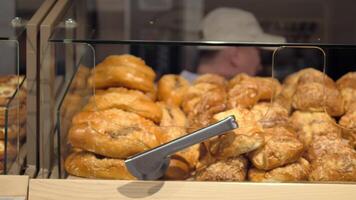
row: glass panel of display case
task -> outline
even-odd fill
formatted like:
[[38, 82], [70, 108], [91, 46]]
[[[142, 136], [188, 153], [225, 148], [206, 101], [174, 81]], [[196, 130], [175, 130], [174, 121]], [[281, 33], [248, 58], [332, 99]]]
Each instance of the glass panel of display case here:
[[[46, 116], [44, 124], [46, 129], [50, 130], [50, 134], [43, 134], [40, 139], [44, 145], [40, 150], [42, 155], [41, 160], [41, 168], [46, 169], [50, 169], [54, 166], [56, 170], [52, 171], [52, 176], [65, 169], [60, 165], [56, 166], [58, 157], [54, 158], [52, 154], [46, 152], [53, 152], [56, 156], [67, 155], [69, 148], [67, 142], [67, 133], [70, 127], [72, 118], [87, 100], [88, 96], [94, 92], [87, 84], [87, 80], [91, 70], [95, 64], [94, 58], [95, 59], [93, 47], [91, 45], [83, 43], [50, 43], [48, 49], [52, 49], [51, 53], [46, 54], [42, 63], [42, 73], [44, 74], [53, 72], [52, 77], [53, 81], [42, 83], [43, 92], [49, 91], [49, 88], [54, 87], [54, 89], [51, 93], [47, 93], [47, 99], [41, 99], [42, 111], [41, 109], [42, 114]], [[41, 177], [46, 178], [47, 174], [43, 173], [38, 176]], [[54, 58], [63, 57], [63, 60], [54, 60]], [[57, 108], [52, 111], [51, 106]], [[62, 163], [63, 159], [59, 159], [61, 165]], [[52, 120], [56, 123], [51, 123]]]
[[[0, 61], [1, 91], [1, 95], [8, 97], [2, 99], [6, 100], [6, 104], [1, 103], [1, 114], [7, 117], [0, 116], [4, 122], [1, 126], [1, 140], [8, 140], [1, 145], [5, 147], [5, 155], [0, 157], [2, 172], [8, 174], [23, 174], [26, 163], [35, 167], [36, 163], [36, 146], [35, 142], [30, 145], [24, 145], [25, 141], [26, 131], [30, 130], [31, 139], [36, 140], [36, 123], [34, 119], [28, 127], [26, 121], [29, 106], [26, 107], [29, 93], [32, 98], [31, 102], [35, 102], [35, 96], [36, 80], [35, 82], [36, 67], [32, 61], [31, 66], [26, 66], [26, 59], [36, 60], [36, 56], [33, 55], [37, 48], [37, 44], [36, 40], [37, 34], [37, 28], [34, 32], [34, 27], [41, 19], [41, 15], [35, 15], [44, 1], [45, 0], [2, 0], [0, 3], [0, 37], [1, 41], [0, 48], [0, 53], [3, 57]], [[35, 105], [29, 108], [31, 115], [36, 115], [36, 107]], [[30, 20], [31, 31], [26, 32], [27, 25]], [[30, 32], [35, 34], [33, 38], [27, 38]], [[25, 163], [27, 154], [31, 154], [31, 158]], [[30, 81], [26, 81], [26, 74], [30, 74], [32, 77], [27, 77]], [[47, 1], [46, 6], [50, 6], [49, 4], [54, 2]], [[35, 169], [29, 174], [34, 175]], [[43, 7], [40, 12], [46, 12]], [[27, 54], [27, 50], [33, 54]]]
[[19, 155], [20, 150], [24, 141], [26, 121], [25, 123], [26, 115], [26, 105], [25, 107], [26, 95], [25, 76], [20, 75], [19, 58], [19, 43], [15, 40], [0, 40], [0, 50], [2, 53], [3, 57], [0, 62], [0, 136], [1, 149], [0, 156], [0, 163], [1, 173], [8, 174], [18, 174], [20, 170], [19, 163], [20, 160]]
[[[354, 92], [354, 79], [337, 81], [344, 74], [355, 71], [354, 55], [355, 37], [338, 34], [340, 28], [351, 27], [342, 23], [335, 25], [333, 20], [350, 21], [350, 11], [346, 16], [344, 7], [354, 2], [344, 0], [342, 6], [334, 1], [272, 1], [266, 6], [253, 1], [246, 3], [242, 1], [171, 1], [146, 0], [124, 1], [86, 1], [68, 2], [67, 9], [50, 40], [52, 48], [62, 48], [67, 45], [87, 45], [91, 64], [86, 64], [79, 61], [72, 62], [72, 50], [54, 56], [50, 61], [57, 66], [70, 61], [68, 79], [63, 82], [66, 89], [58, 103], [57, 125], [54, 129], [57, 136], [58, 176], [64, 178], [69, 176], [104, 179], [137, 179], [128, 170], [125, 160], [133, 156], [210, 125], [232, 115], [236, 118], [239, 128], [210, 139], [172, 155], [164, 180], [235, 181], [266, 181], [289, 182], [321, 181], [355, 181], [354, 168], [347, 171], [355, 160], [352, 135], [343, 131], [350, 120], [341, 120], [345, 112], [345, 98]], [[331, 90], [334, 105], [327, 106], [327, 90]], [[323, 120], [327, 123], [328, 128], [318, 127]], [[326, 162], [330, 159], [341, 165], [331, 165]], [[79, 83], [86, 85], [85, 89], [77, 88]], [[345, 67], [337, 67], [345, 61]], [[346, 86], [347, 92], [339, 91]], [[313, 134], [314, 128], [320, 135]], [[298, 77], [306, 71], [305, 76]], [[336, 152], [339, 148], [345, 151]], [[325, 149], [329, 145], [334, 148]]]
[[[213, 45], [217, 43], [221, 44], [228, 43], [253, 44], [267, 44], [274, 45], [289, 44], [348, 45], [356, 43], [355, 34], [356, 26], [351, 19], [355, 18], [352, 8], [356, 5], [355, 1], [347, 0], [338, 1], [334, 0], [328, 1], [316, 0], [305, 2], [290, 0], [285, 1], [273, 0], [263, 4], [258, 0], [249, 1], [229, 0], [218, 1], [210, 0], [199, 0], [195, 1], [183, 0], [172, 1], [150, 0], [122, 0], [118, 1], [108, 0], [79, 0], [71, 2], [69, 8], [56, 28], [52, 40], [57, 41], [67, 40], [117, 43], [124, 42], [166, 42], [170, 43], [181, 42]], [[79, 34], [70, 35], [65, 28], [68, 24], [75, 27]]]
[[[59, 176], [63, 178], [68, 175], [95, 178], [122, 179], [135, 179], [123, 166], [125, 159], [134, 154], [155, 147], [154, 141], [150, 140], [147, 135], [157, 135], [159, 145], [208, 125], [234, 114], [241, 128], [202, 143], [199, 150], [194, 146], [173, 156], [171, 165], [163, 179], [168, 180], [186, 179], [193, 180], [221, 180], [210, 177], [212, 172], [200, 168], [218, 164], [228, 158], [235, 157], [237, 162], [246, 168], [246, 160], [238, 155], [246, 155], [255, 168], [249, 168], [251, 176], [243, 173], [223, 180], [244, 180], [259, 181], [258, 176], [261, 172], [276, 169], [283, 171], [295, 167], [301, 172], [300, 176], [287, 179], [280, 177], [280, 181], [289, 181], [324, 180], [316, 169], [309, 173], [302, 172], [313, 166], [321, 165], [316, 159], [330, 157], [336, 162], [344, 156], [352, 155], [354, 142], [352, 119], [351, 111], [346, 111], [345, 97], [354, 92], [353, 73], [355, 66], [353, 56], [355, 52], [354, 48], [346, 48], [292, 47], [268, 48], [237, 46], [223, 46], [216, 48], [201, 46], [177, 45], [137, 45], [100, 44], [96, 43], [92, 46], [95, 51], [95, 65], [90, 72], [80, 63], [76, 64], [77, 69], [59, 108], [58, 122]], [[330, 142], [331, 147], [338, 145], [345, 150], [344, 154], [332, 157], [329, 153], [322, 155], [313, 154], [320, 142]], [[184, 56], [186, 51], [195, 47], [199, 52], [193, 61]], [[108, 173], [102, 168], [106, 162], [121, 166]], [[276, 160], [267, 156], [270, 152], [286, 156]], [[334, 105], [329, 106], [327, 97], [330, 88]], [[88, 88], [84, 91], [77, 85], [85, 80]], [[76, 165], [86, 165], [86, 170], [77, 170]], [[352, 180], [350, 173], [343, 181]], [[147, 145], [140, 150], [141, 141]], [[350, 96], [349, 105], [356, 99]], [[96, 163], [95, 167], [89, 164], [89, 160]], [[337, 178], [325, 177], [329, 180], [340, 180]], [[309, 104], [298, 101], [307, 101], [315, 100]], [[186, 158], [185, 165], [178, 163]], [[339, 77], [349, 72], [345, 79]], [[72, 110], [66, 105], [76, 105]], [[194, 168], [190, 168], [189, 162], [194, 163]], [[127, 137], [135, 137], [136, 143]], [[353, 162], [351, 158], [343, 163]], [[306, 90], [302, 87], [313, 87]], [[343, 65], [343, 69], [336, 66]]]
[[[235, 139], [232, 131], [220, 140], [229, 141], [236, 145], [240, 142], [247, 143], [243, 147], [233, 150], [233, 146], [219, 147], [217, 138], [211, 141], [216, 156], [227, 157], [251, 151], [262, 145], [263, 138], [260, 129], [254, 126], [264, 119], [264, 115], [260, 113], [260, 118], [255, 120], [250, 110], [257, 101], [262, 101], [270, 102], [275, 89], [281, 86], [278, 81], [272, 77], [271, 58], [267, 57], [273, 48], [222, 46], [215, 48], [203, 46], [163, 45], [141, 45], [93, 44], [96, 65], [89, 71], [85, 64], [77, 63], [71, 81], [58, 110], [58, 124], [59, 170], [59, 177], [67, 177], [66, 169], [73, 175], [70, 163], [77, 159], [84, 154], [90, 159], [98, 159], [108, 157], [113, 157], [114, 162], [121, 162], [129, 156], [156, 146], [197, 130], [232, 115], [239, 119], [241, 127], [237, 134], [244, 133], [251, 136], [250, 141], [243, 134]], [[198, 158], [198, 144], [188, 150], [189, 154], [193, 154], [191, 160], [195, 165]], [[171, 173], [167, 175], [167, 179], [185, 179], [189, 170], [180, 175], [174, 174], [174, 169]], [[184, 56], [190, 49], [197, 49], [199, 53], [193, 61]], [[101, 146], [107, 146], [104, 141], [108, 139], [112, 148], [112, 152], [100, 152]], [[259, 100], [258, 87], [266, 84], [273, 89], [265, 87], [264, 96]], [[125, 133], [136, 135], [137, 140], [130, 141], [129, 136], [125, 137]], [[82, 136], [86, 135], [86, 130], [90, 137], [84, 143]], [[116, 178], [127, 178], [132, 177], [118, 174]], [[115, 178], [108, 175], [100, 175], [104, 178]], [[154, 137], [162, 134], [162, 141]], [[95, 158], [91, 152], [98, 152]], [[65, 44], [53, 44], [60, 47]], [[129, 150], [136, 145], [137, 149]], [[73, 46], [81, 43], [72, 43]]]
[[[337, 47], [297, 46], [291, 46], [289, 47], [282, 47], [275, 51], [273, 55], [274, 61], [273, 69], [275, 77], [282, 81], [283, 86], [279, 93], [275, 97], [272, 103], [273, 105], [266, 115], [273, 117], [278, 113], [278, 107], [285, 109], [289, 115], [289, 123], [306, 149], [304, 156], [310, 163], [312, 167], [308, 179], [312, 181], [336, 180], [351, 181], [355, 180], [352, 175], [352, 170], [341, 175], [336, 172], [353, 165], [356, 133], [355, 119], [356, 111], [355, 107], [356, 99], [356, 92], [355, 88], [356, 84], [356, 63], [355, 61], [356, 49], [352, 47], [347, 48]], [[339, 163], [330, 165], [326, 163]]]

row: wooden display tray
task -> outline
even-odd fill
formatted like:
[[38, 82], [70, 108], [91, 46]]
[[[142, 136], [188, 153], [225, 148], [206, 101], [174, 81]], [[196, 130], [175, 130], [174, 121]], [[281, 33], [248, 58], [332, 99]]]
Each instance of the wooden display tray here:
[[27, 197], [29, 178], [28, 176], [17, 176], [7, 175], [4, 175], [0, 176], [0, 200], [23, 200], [27, 198]]
[[127, 181], [105, 180], [96, 180], [44, 179], [31, 179], [29, 189], [29, 200], [66, 200], [73, 199], [77, 200], [112, 199], [152, 199], [161, 200], [171, 199], [175, 200], [190, 199], [212, 200], [223, 199], [241, 199], [245, 200], [254, 199], [274, 200], [313, 199], [320, 199], [327, 200], [336, 199], [340, 200], [355, 199], [356, 195], [356, 184], [326, 184], [280, 183], [248, 183], [226, 182], [201, 182], [179, 181]]

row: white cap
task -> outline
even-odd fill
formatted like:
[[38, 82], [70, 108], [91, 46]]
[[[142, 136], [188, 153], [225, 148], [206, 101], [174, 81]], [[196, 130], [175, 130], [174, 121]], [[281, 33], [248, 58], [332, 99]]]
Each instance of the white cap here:
[[[260, 25], [255, 16], [251, 13], [247, 11], [241, 9], [235, 8], [228, 8], [222, 7], [216, 9], [212, 11], [203, 19], [202, 26], [203, 40], [208, 41], [215, 41], [238, 42], [247, 42], [270, 43], [285, 43], [286, 41], [284, 37], [275, 35], [268, 34], [263, 31]], [[201, 46], [200, 49], [219, 49], [222, 47], [214, 46]], [[265, 49], [271, 49], [270, 47]]]

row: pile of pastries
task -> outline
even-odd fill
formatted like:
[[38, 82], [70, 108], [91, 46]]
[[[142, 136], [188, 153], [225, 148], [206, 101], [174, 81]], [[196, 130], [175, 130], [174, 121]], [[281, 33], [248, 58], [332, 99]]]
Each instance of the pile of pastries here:
[[15, 145], [18, 137], [20, 141], [25, 137], [26, 103], [25, 105], [26, 98], [26, 94], [25, 87], [20, 87], [15, 96], [15, 93], [18, 88], [19, 84], [23, 82], [24, 78], [23, 76], [9, 75], [4, 76], [0, 76], [0, 172], [4, 169], [5, 149], [5, 129], [7, 129], [7, 158], [10, 159], [16, 156], [16, 150]]
[[162, 76], [155, 85], [156, 73], [141, 59], [131, 55], [113, 55], [106, 58], [91, 71], [88, 83], [90, 87], [95, 88], [95, 93], [81, 111], [74, 116], [67, 138], [72, 147], [72, 153], [66, 158], [65, 169], [70, 175], [92, 178], [117, 179], [136, 179], [125, 169], [124, 160], [128, 157], [147, 150], [223, 119], [233, 114], [239, 125], [237, 129], [188, 148], [171, 156], [170, 165], [163, 179], [210, 181], [290, 182], [309, 181], [356, 181], [356, 72], [350, 72], [335, 82], [322, 72], [311, 68], [304, 69], [287, 77], [282, 84], [274, 78], [254, 77], [241, 73], [228, 80], [216, 74], [201, 75], [191, 83], [181, 76], [170, 74]]

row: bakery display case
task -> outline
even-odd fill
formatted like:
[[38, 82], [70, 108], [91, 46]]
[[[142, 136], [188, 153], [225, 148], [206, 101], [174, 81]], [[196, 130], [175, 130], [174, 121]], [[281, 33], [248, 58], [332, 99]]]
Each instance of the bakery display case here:
[[0, 157], [1, 162], [0, 167], [2, 173], [8, 173], [11, 167], [17, 160], [17, 156], [19, 152], [20, 143], [25, 133], [24, 130], [25, 122], [23, 117], [25, 114], [25, 106], [24, 102], [26, 97], [26, 92], [23, 85], [25, 80], [24, 77], [19, 76], [18, 71], [19, 71], [17, 62], [18, 60], [18, 43], [14, 40], [1, 40], [1, 48], [3, 52], [8, 52], [8, 59], [3, 60], [1, 68], [7, 71], [2, 70], [1, 79], [1, 120], [0, 124], [1, 128], [0, 137], [1, 139], [0, 144], [1, 148]]
[[30, 3], [19, 0], [17, 1], [5, 0], [1, 2], [0, 11], [1, 15], [0, 24], [0, 50], [2, 57], [0, 60], [0, 168], [1, 174], [24, 174], [30, 165], [34, 170], [31, 176], [35, 173], [37, 154], [37, 144], [36, 139], [37, 135], [36, 128], [36, 104], [37, 98], [35, 90], [37, 84], [36, 79], [37, 67], [33, 64], [37, 59], [35, 51], [37, 46], [37, 33], [36, 28], [54, 1], [49, 0], [45, 1], [41, 0], [37, 0]]
[[[337, 1], [272, 1], [266, 8], [255, 1], [177, 1], [139, 0], [129, 1], [59, 0], [43, 24], [50, 29], [46, 32], [48, 41], [43, 52], [41, 91], [51, 91], [41, 94], [42, 118], [41, 151], [44, 157], [42, 178], [73, 178], [133, 180], [140, 179], [178, 180], [195, 181], [188, 184], [200, 184], [204, 181], [222, 182], [294, 182], [299, 184], [332, 182], [342, 185], [356, 182], [355, 122], [356, 50], [356, 40], [353, 34], [355, 30], [350, 13], [344, 11], [356, 3], [344, 0], [342, 6]], [[231, 117], [238, 124], [228, 128], [214, 129]], [[348, 30], [344, 36], [340, 30]], [[209, 137], [198, 141], [209, 133]], [[236, 183], [236, 188], [244, 187]], [[336, 20], [344, 23], [335, 24]]]

